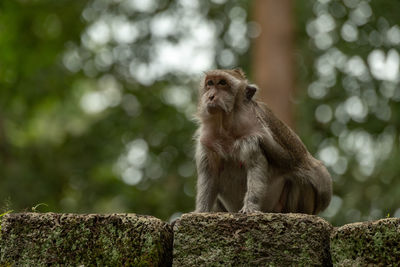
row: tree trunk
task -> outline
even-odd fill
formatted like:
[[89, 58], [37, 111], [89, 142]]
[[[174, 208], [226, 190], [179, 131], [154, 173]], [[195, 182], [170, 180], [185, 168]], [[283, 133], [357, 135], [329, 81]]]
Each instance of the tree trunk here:
[[294, 126], [292, 110], [293, 104], [291, 100], [294, 90], [293, 33], [293, 27], [292, 0], [255, 0], [253, 4], [253, 20], [257, 22], [261, 29], [260, 35], [254, 40], [252, 56], [252, 70], [254, 81], [260, 88], [259, 99], [267, 104], [280, 119], [293, 128]]

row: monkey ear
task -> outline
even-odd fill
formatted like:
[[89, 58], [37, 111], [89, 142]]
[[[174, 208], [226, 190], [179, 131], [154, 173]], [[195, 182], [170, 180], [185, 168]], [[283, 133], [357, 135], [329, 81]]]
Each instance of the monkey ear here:
[[257, 86], [253, 84], [250, 84], [246, 86], [245, 95], [246, 93], [246, 98], [247, 100], [251, 100], [254, 95], [258, 89], [258, 87]]

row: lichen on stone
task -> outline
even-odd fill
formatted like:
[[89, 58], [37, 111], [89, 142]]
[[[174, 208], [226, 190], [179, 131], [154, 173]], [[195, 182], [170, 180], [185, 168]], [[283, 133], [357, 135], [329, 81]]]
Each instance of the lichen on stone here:
[[400, 219], [394, 218], [390, 218], [373, 222], [353, 223], [335, 229], [331, 237], [331, 251], [333, 263], [338, 266], [362, 266], [366, 265], [389, 266], [397, 266], [400, 261]]
[[169, 266], [171, 261], [172, 240], [173, 236], [171, 227], [160, 220], [150, 216], [140, 216], [132, 214], [87, 215], [44, 213], [21, 213], [5, 215], [3, 220], [0, 241], [0, 266], [10, 264], [17, 266], [71, 265], [75, 266], [79, 265], [140, 266]]
[[246, 215], [242, 214], [215, 213], [211, 214], [186, 214], [174, 225], [174, 266], [276, 266], [293, 265], [300, 266], [321, 265], [330, 266], [329, 243], [329, 236], [332, 228], [330, 224], [318, 217], [314, 216], [295, 214], [275, 214], [261, 213]]

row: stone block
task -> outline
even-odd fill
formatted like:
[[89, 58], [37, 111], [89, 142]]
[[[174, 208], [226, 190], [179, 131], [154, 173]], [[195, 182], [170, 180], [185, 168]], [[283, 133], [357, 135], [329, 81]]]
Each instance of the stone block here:
[[248, 215], [224, 213], [193, 213], [184, 215], [174, 224], [174, 241], [173, 266], [298, 266], [331, 266], [329, 246], [329, 240], [332, 229], [331, 225], [320, 217], [300, 214], [287, 214], [257, 213]]
[[166, 223], [156, 218], [149, 216], [141, 216], [133, 214], [114, 214], [106, 215], [90, 214], [86, 215], [46, 213], [12, 213], [1, 217], [0, 244], [0, 266], [47, 266], [51, 265], [74, 266], [86, 265], [109, 266], [170, 266], [172, 261], [172, 249], [173, 235], [171, 227]]
[[396, 218], [390, 218], [371, 222], [364, 222], [349, 224], [343, 226], [335, 229], [332, 233], [331, 240], [331, 253], [334, 266], [398, 266], [400, 262], [400, 219]]

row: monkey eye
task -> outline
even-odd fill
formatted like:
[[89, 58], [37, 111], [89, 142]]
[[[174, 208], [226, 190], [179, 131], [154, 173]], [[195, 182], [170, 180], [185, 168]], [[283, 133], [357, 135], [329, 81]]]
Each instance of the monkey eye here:
[[220, 80], [218, 84], [221, 85], [226, 85], [227, 83], [225, 79], [221, 79], [223, 80]]
[[207, 85], [211, 86], [214, 85], [213, 81], [212, 80], [208, 80], [207, 83]]

